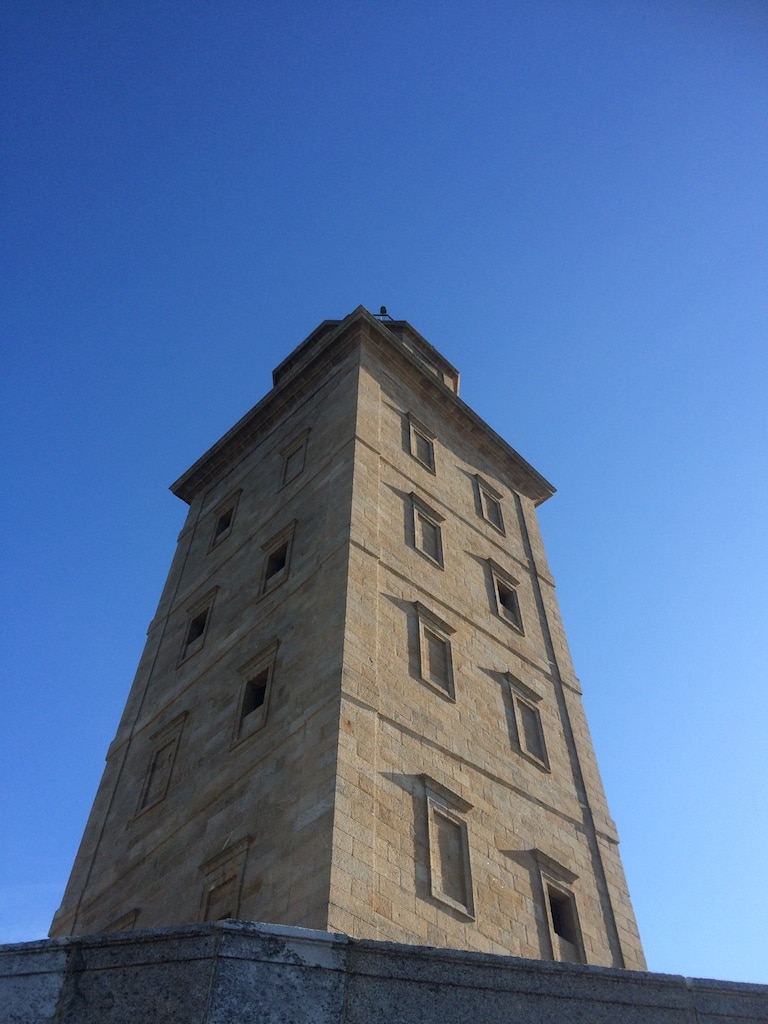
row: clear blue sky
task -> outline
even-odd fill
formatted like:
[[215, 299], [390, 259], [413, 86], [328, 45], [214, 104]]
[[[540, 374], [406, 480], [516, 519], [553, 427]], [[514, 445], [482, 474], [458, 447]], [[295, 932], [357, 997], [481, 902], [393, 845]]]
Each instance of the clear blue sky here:
[[767, 983], [768, 861], [768, 543], [766, 536], [768, 421], [768, 8], [762, 0], [542, 0], [523, 2], [123, 2], [8, 0], [2, 6], [2, 403], [2, 643], [0, 941], [41, 937], [60, 898], [186, 511], [166, 487], [270, 388], [270, 370], [323, 319], [343, 317], [360, 303], [408, 320], [460, 368], [465, 400], [560, 489], [540, 515], [651, 970]]

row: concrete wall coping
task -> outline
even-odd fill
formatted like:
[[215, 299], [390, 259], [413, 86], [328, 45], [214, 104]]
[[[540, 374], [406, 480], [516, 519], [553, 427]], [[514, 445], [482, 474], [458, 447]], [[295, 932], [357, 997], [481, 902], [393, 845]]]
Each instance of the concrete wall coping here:
[[349, 938], [345, 935], [284, 926], [227, 921], [153, 930], [53, 939], [0, 947], [0, 1024], [228, 1024], [365, 1024], [384, 1021], [390, 1024], [506, 1024], [518, 1021], [534, 1024], [741, 1024], [768, 1022], [768, 986], [533, 960], [489, 954]]

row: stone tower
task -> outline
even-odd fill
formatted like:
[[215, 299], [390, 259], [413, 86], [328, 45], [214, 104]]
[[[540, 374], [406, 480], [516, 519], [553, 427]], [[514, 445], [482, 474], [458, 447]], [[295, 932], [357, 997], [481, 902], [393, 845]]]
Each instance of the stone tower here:
[[406, 322], [376, 318], [360, 307], [342, 321], [324, 321], [273, 373], [273, 389], [172, 486], [190, 509], [63, 900], [51, 936], [162, 926], [228, 917], [338, 931], [359, 937], [642, 969], [643, 954], [543, 548], [534, 509], [554, 492], [550, 484], [458, 398], [458, 372]]

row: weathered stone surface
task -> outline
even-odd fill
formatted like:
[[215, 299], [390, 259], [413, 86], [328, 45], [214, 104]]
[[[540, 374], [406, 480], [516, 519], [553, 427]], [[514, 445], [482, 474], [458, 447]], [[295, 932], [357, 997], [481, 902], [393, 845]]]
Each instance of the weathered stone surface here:
[[241, 922], [222, 922], [181, 928], [65, 939], [0, 947], [0, 1024], [378, 1024], [523, 1024], [764, 1024], [768, 1019], [768, 986], [685, 979], [681, 977], [353, 939], [338, 934]]
[[53, 1020], [67, 969], [68, 943], [56, 941], [46, 941], [0, 947], [0, 1024], [36, 1024], [43, 1021]]

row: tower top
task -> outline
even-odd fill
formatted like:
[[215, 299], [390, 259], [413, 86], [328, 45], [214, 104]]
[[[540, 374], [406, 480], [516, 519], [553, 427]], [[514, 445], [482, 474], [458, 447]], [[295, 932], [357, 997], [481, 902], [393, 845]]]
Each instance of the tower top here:
[[459, 372], [417, 331], [406, 320], [381, 320], [371, 314], [361, 305], [344, 319], [323, 321], [273, 372], [273, 383], [276, 387], [305, 367], [310, 359], [321, 350], [332, 344], [337, 337], [359, 324], [366, 324], [385, 339], [389, 333], [390, 344], [397, 344], [440, 380], [455, 394], [459, 394]]
[[305, 393], [328, 367], [342, 358], [358, 342], [367, 342], [401, 364], [403, 369], [418, 376], [423, 394], [439, 406], [442, 414], [456, 419], [463, 429], [476, 437], [478, 444], [493, 449], [495, 457], [503, 462], [516, 486], [538, 505], [554, 494], [555, 488], [459, 398], [459, 371], [406, 320], [380, 321], [361, 305], [342, 320], [325, 320], [274, 369], [272, 389], [186, 472], [170, 486], [171, 491], [187, 503], [227, 465], [241, 456], [242, 452], [286, 410], [299, 394]]

